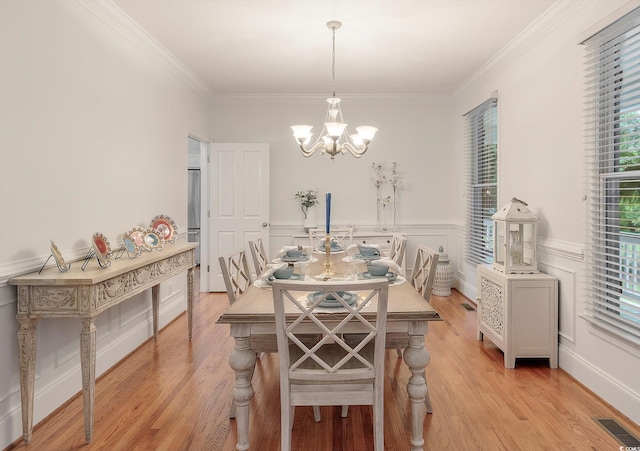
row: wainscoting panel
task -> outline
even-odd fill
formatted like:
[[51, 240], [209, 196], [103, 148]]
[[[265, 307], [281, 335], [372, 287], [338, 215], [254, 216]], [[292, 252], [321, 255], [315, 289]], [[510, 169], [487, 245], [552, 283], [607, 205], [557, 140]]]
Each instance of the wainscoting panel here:
[[559, 335], [571, 342], [575, 344], [575, 321], [577, 316], [576, 309], [576, 303], [577, 271], [568, 269], [552, 264], [544, 262], [539, 262], [539, 270], [557, 278], [559, 282]]

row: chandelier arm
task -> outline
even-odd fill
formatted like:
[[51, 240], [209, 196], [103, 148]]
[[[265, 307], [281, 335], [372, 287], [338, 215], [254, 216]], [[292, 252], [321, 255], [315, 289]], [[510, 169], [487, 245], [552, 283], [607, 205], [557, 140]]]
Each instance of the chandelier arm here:
[[346, 142], [341, 145], [343, 149], [347, 149], [354, 157], [359, 158], [367, 151], [368, 145], [365, 144], [360, 146], [355, 146], [349, 142]]
[[308, 158], [309, 157], [310, 157], [318, 150], [326, 151], [326, 148], [323, 142], [319, 141], [316, 141], [311, 147], [307, 149], [304, 144], [300, 144], [300, 147], [304, 156]]

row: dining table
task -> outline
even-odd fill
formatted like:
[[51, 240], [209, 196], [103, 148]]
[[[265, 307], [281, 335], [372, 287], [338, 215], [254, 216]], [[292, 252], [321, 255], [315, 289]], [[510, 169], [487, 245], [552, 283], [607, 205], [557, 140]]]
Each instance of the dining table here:
[[[228, 363], [235, 373], [235, 385], [233, 391], [237, 436], [236, 450], [250, 450], [249, 422], [250, 403], [254, 393], [251, 381], [257, 353], [251, 346], [256, 343], [260, 343], [259, 349], [264, 352], [266, 343], [274, 343], [270, 352], [277, 352], [275, 336], [275, 318], [273, 301], [269, 278], [263, 275], [258, 277], [236, 301], [221, 315], [215, 324], [228, 324], [235, 344]], [[408, 345], [402, 354], [411, 374], [407, 384], [407, 392], [410, 403], [410, 450], [415, 451], [424, 449], [423, 426], [426, 414], [425, 399], [428, 390], [424, 376], [424, 371], [430, 360], [430, 354], [426, 348], [424, 338], [428, 330], [429, 321], [442, 321], [440, 316], [403, 275], [393, 275], [389, 281], [387, 321], [387, 334], [408, 334]], [[366, 277], [369, 273], [365, 262], [345, 252], [322, 251], [301, 257], [301, 261], [293, 261], [283, 253], [273, 260], [273, 265], [286, 264], [293, 265], [295, 279], [314, 279], [321, 283], [326, 280], [347, 280]], [[337, 309], [332, 313], [338, 320], [347, 315], [346, 309]], [[375, 305], [363, 308], [375, 311]], [[348, 325], [344, 333], [351, 332]]]

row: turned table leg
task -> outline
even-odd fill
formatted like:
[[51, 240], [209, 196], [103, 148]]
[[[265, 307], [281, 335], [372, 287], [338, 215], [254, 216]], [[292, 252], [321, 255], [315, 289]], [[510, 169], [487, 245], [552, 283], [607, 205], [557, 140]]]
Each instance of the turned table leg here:
[[238, 441], [236, 445], [236, 450], [241, 451], [249, 449], [249, 423], [250, 401], [254, 393], [251, 383], [251, 377], [256, 361], [256, 354], [251, 349], [249, 342], [249, 337], [235, 337], [235, 347], [229, 358], [230, 367], [235, 371], [236, 377], [235, 386], [233, 390], [233, 397], [236, 408], [235, 414], [237, 429]]
[[20, 324], [20, 328], [18, 332], [18, 342], [20, 373], [21, 398], [22, 414], [23, 436], [24, 441], [27, 445], [31, 442], [33, 427], [33, 411], [35, 372], [37, 332], [36, 325], [38, 320], [22, 315], [17, 315], [17, 319]]
[[409, 344], [403, 354], [403, 357], [412, 374], [407, 385], [407, 391], [411, 404], [411, 451], [419, 451], [423, 450], [424, 441], [423, 436], [423, 425], [426, 415], [425, 400], [428, 392], [426, 382], [424, 376], [425, 369], [430, 360], [430, 356], [424, 345], [424, 333], [426, 333], [426, 324], [416, 324], [417, 327], [410, 327], [409, 334]]
[[91, 441], [93, 432], [94, 424], [95, 386], [96, 341], [96, 329], [93, 318], [82, 318], [81, 345], [81, 364], [83, 395], [83, 408], [85, 423], [85, 439], [88, 444]]

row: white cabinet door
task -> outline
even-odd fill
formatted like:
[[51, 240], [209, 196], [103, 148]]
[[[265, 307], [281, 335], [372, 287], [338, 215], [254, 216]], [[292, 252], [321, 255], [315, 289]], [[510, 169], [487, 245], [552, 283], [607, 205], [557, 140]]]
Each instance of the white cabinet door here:
[[210, 167], [211, 181], [210, 210], [211, 214], [210, 227], [210, 252], [209, 291], [226, 291], [218, 261], [218, 257], [241, 247], [247, 249], [247, 242], [258, 235], [262, 236], [265, 249], [269, 249], [269, 144], [259, 143], [213, 143], [211, 149]]

